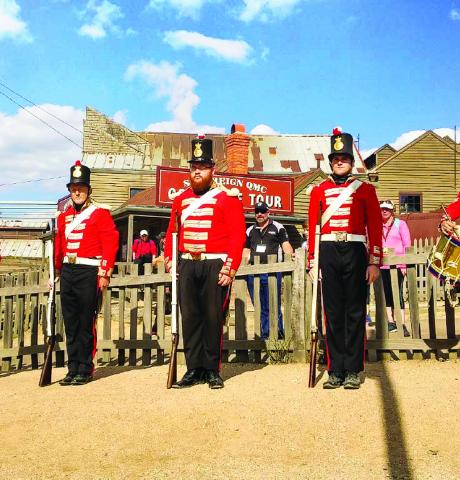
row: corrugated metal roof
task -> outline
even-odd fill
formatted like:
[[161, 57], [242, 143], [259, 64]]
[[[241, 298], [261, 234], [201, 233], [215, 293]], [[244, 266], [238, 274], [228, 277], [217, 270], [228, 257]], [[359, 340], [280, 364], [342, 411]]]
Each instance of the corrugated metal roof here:
[[41, 229], [45, 230], [49, 224], [49, 220], [20, 219], [0, 219], [0, 228], [28, 229]]
[[42, 241], [38, 239], [29, 240], [25, 239], [0, 239], [0, 256], [4, 257], [42, 258]]
[[[328, 158], [330, 151], [330, 135], [259, 135], [255, 136], [250, 135], [250, 143], [248, 155], [248, 165], [250, 170], [267, 173], [282, 173], [305, 172], [318, 168], [318, 156], [322, 156], [319, 165], [324, 172], [331, 173]], [[137, 170], [154, 169], [157, 165], [183, 167], [187, 167], [187, 162], [191, 157], [191, 140], [196, 136], [185, 134], [159, 134], [149, 133], [147, 137], [151, 143], [152, 159], [143, 156], [139, 154], [95, 153], [83, 153], [83, 163], [91, 168], [104, 169]], [[226, 153], [223, 135], [208, 135], [214, 142], [214, 157], [219, 171], [226, 171]], [[355, 174], [361, 165], [359, 154], [355, 146]], [[289, 162], [298, 162], [298, 169], [294, 168]]]
[[[196, 134], [181, 133], [133, 132], [122, 125], [117, 124], [104, 115], [92, 109], [87, 109], [87, 116], [91, 115], [93, 123], [86, 121], [84, 135], [88, 137], [88, 141], [84, 141], [92, 151], [83, 151], [83, 162], [90, 168], [133, 170], [152, 170], [158, 165], [176, 167], [186, 167], [191, 155], [191, 140], [196, 138]], [[321, 134], [315, 135], [308, 134], [298, 135], [284, 134], [286, 135], [249, 135], [250, 140], [248, 160], [249, 169], [255, 172], [266, 173], [294, 173], [307, 172], [318, 167], [318, 157], [320, 168], [326, 173], [330, 173], [328, 157], [330, 150], [330, 135]], [[226, 134], [210, 134], [205, 136], [213, 141], [213, 154], [218, 171], [227, 172], [225, 140]], [[365, 166], [355, 145], [355, 173]], [[123, 138], [130, 138], [129, 144], [132, 148], [129, 153], [120, 153], [120, 145], [130, 148]], [[113, 152], [107, 153], [109, 137], [113, 140]], [[99, 122], [94, 123], [94, 118], [99, 118]]]

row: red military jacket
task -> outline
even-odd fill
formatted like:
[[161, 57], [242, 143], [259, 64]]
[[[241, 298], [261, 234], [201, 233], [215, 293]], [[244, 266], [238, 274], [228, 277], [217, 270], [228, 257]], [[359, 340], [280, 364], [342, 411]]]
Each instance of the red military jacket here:
[[55, 240], [55, 269], [59, 271], [62, 267], [64, 257], [70, 254], [82, 258], [101, 258], [101, 263], [98, 273], [99, 276], [110, 276], [114, 265], [119, 241], [119, 235], [109, 210], [98, 206], [92, 214], [73, 229], [66, 238], [65, 233], [66, 226], [72, 222], [76, 216], [81, 215], [93, 203], [89, 201], [83, 207], [80, 212], [76, 211], [71, 201], [64, 212], [59, 215], [57, 221], [57, 230]]
[[[367, 235], [367, 239], [369, 254], [369, 264], [380, 266], [382, 258], [382, 232], [383, 226], [381, 212], [374, 186], [364, 182], [341, 206], [321, 229], [321, 234], [327, 234], [341, 232], [359, 235]], [[317, 223], [320, 200], [322, 207], [320, 211], [324, 212], [336, 197], [351, 183], [356, 179], [351, 177], [343, 184], [339, 185], [330, 177], [312, 189], [309, 208], [309, 227], [308, 254], [310, 267], [314, 254], [315, 228]]]
[[212, 188], [217, 188], [221, 191], [195, 210], [182, 224], [181, 219], [182, 211], [201, 196], [196, 195], [190, 187], [174, 198], [170, 220], [166, 235], [165, 246], [165, 259], [172, 259], [172, 235], [173, 231], [179, 231], [179, 252], [186, 253], [218, 253], [227, 254], [227, 258], [222, 270], [232, 277], [239, 267], [246, 238], [245, 233], [246, 227], [242, 204], [237, 195], [230, 191], [214, 184]]
[[454, 221], [460, 217], [460, 192], [457, 199], [447, 207], [447, 212], [450, 218]]

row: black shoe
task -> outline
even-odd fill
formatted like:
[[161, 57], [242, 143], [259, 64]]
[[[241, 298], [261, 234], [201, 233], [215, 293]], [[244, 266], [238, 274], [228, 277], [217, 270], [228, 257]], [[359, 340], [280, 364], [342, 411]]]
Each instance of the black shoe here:
[[199, 384], [206, 383], [205, 372], [201, 367], [196, 369], [191, 369], [187, 371], [181, 380], [172, 385], [172, 387], [177, 389], [190, 387]]
[[361, 384], [361, 382], [358, 373], [354, 372], [348, 372], [345, 377], [345, 379], [343, 383], [344, 389], [359, 389]]
[[410, 337], [410, 333], [405, 325], [404, 324], [402, 325], [404, 337]]
[[388, 332], [390, 333], [394, 333], [398, 331], [396, 323], [392, 322], [388, 322]]
[[323, 389], [335, 389], [340, 387], [343, 383], [343, 376], [341, 376], [331, 372], [328, 379], [323, 385]]
[[71, 385], [83, 385], [88, 383], [92, 381], [93, 380], [93, 376], [90, 374], [77, 374], [73, 379]]
[[214, 389], [219, 389], [224, 388], [224, 382], [217, 371], [212, 370], [208, 370], [207, 373], [207, 381], [209, 388]]
[[67, 386], [71, 385], [73, 380], [77, 374], [73, 373], [67, 373], [67, 374], [64, 378], [59, 381], [59, 384], [62, 386]]

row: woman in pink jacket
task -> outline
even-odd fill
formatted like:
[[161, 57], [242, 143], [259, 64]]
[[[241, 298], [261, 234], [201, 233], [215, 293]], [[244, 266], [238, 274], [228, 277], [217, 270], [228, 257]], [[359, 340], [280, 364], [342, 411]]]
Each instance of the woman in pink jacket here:
[[[411, 246], [411, 242], [410, 233], [406, 222], [402, 220], [395, 218], [394, 211], [394, 203], [390, 200], [380, 201], [383, 223], [383, 234], [382, 245], [384, 255], [388, 253], [389, 249], [393, 249], [395, 255], [404, 255], [407, 248]], [[394, 317], [394, 303], [391, 285], [391, 276], [389, 266], [381, 266], [381, 272], [385, 295], [388, 321], [388, 331], [393, 332], [397, 331], [397, 326]], [[406, 274], [406, 265], [397, 265], [398, 275], [399, 299], [401, 310], [402, 324], [403, 332], [405, 337], [410, 336], [409, 332], [405, 324], [405, 304], [403, 296], [403, 289], [404, 277]]]

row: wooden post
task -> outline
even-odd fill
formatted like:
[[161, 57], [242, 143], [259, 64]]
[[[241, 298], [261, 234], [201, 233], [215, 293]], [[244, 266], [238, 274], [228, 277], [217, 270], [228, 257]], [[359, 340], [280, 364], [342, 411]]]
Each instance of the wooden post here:
[[[103, 304], [103, 338], [106, 342], [111, 340], [111, 304], [112, 289], [109, 286], [106, 291], [104, 295]], [[105, 363], [111, 363], [111, 348], [104, 348], [102, 354], [102, 361]]]
[[[240, 277], [236, 279], [234, 283], [235, 295], [235, 340], [248, 340], [247, 321], [246, 290], [246, 283], [245, 279]], [[236, 350], [236, 361], [239, 362], [245, 363], [249, 362], [249, 353], [247, 349], [242, 350]], [[247, 259], [243, 259], [244, 263]]]
[[134, 238], [134, 234], [133, 215], [129, 215], [128, 218], [128, 222], [127, 243], [127, 256], [126, 260], [128, 264], [132, 262], [132, 249]]
[[[143, 324], [143, 335], [142, 337], [145, 342], [151, 341], [152, 337], [152, 291], [151, 284], [144, 284], [144, 301]], [[151, 361], [151, 348], [143, 348], [142, 355], [142, 365], [146, 366], [150, 365]], [[144, 276], [152, 274], [152, 265], [145, 263], [144, 266]], [[158, 308], [158, 300], [157, 302], [157, 310]]]
[[[3, 298], [2, 304], [4, 304], [4, 311], [3, 334], [3, 348], [8, 349], [12, 348], [13, 342], [13, 297], [8, 296]], [[10, 371], [11, 365], [11, 357], [7, 357], [2, 359], [2, 366], [1, 370], [4, 372]], [[11, 287], [13, 283], [13, 278], [10, 274], [6, 281], [6, 287]]]
[[[277, 273], [268, 273], [268, 285], [269, 307], [269, 338], [271, 342], [276, 342], [278, 339], [278, 292], [277, 277]], [[276, 255], [268, 255], [268, 264], [272, 265], [277, 263], [277, 259]]]
[[[137, 320], [138, 298], [138, 287], [130, 288], [129, 295], [130, 298], [129, 303], [130, 333], [130, 340], [137, 340]], [[129, 353], [129, 366], [135, 366], [137, 357], [136, 347], [134, 345], [134, 348], [130, 348]], [[138, 264], [130, 264], [130, 271], [131, 275], [138, 275]]]
[[[407, 268], [408, 296], [410, 314], [411, 332], [412, 338], [417, 339], [421, 338], [420, 324], [419, 320], [420, 316], [418, 295], [417, 280], [416, 265], [408, 265]], [[414, 351], [414, 358], [419, 359], [423, 358], [420, 351]]]
[[[125, 338], [125, 311], [126, 291], [126, 287], [120, 286], [118, 290], [118, 318], [119, 322], [118, 335], [118, 339], [123, 341]], [[118, 347], [118, 365], [123, 366], [126, 360], [125, 349]], [[119, 266], [118, 273], [119, 277], [124, 277], [126, 273], [126, 265], [122, 265], [124, 266]]]

